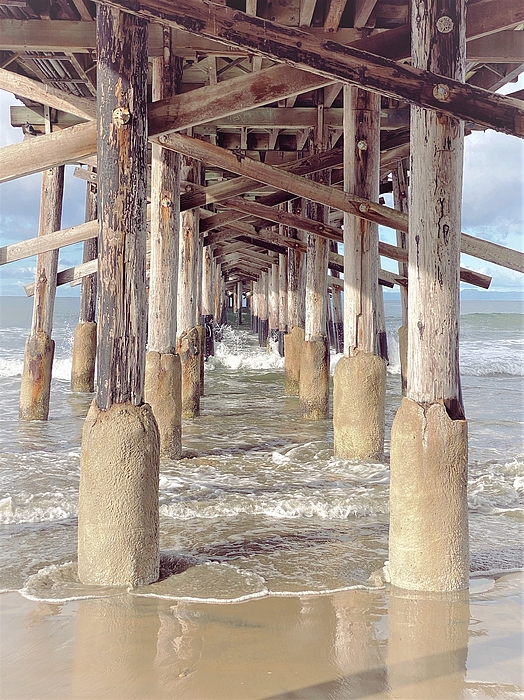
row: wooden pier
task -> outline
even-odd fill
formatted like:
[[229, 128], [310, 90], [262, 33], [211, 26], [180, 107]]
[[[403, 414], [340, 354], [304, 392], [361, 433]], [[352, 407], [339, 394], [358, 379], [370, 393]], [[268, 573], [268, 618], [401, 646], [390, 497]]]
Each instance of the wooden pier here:
[[[25, 105], [11, 108], [11, 123], [29, 135], [20, 143], [0, 149], [0, 183], [42, 172], [41, 227], [24, 241], [0, 248], [0, 265], [38, 255], [36, 279], [25, 291], [35, 302], [26, 348], [20, 400], [20, 420], [47, 420], [53, 357], [53, 308], [57, 285], [82, 284], [73, 362], [72, 391], [95, 392], [83, 434], [79, 514], [79, 576], [84, 583], [122, 585], [152, 582], [158, 577], [158, 459], [179, 459], [183, 441], [181, 418], [198, 419], [203, 388], [203, 362], [214, 350], [214, 328], [225, 321], [230, 297], [238, 322], [256, 332], [262, 347], [274, 341], [285, 358], [284, 391], [299, 400], [304, 420], [329, 420], [329, 347], [342, 354], [335, 371], [333, 391], [334, 451], [342, 459], [383, 458], [386, 361], [383, 286], [400, 288], [403, 322], [399, 331], [403, 398], [392, 429], [390, 565], [392, 585], [413, 590], [450, 591], [468, 586], [467, 501], [467, 423], [462, 402], [458, 359], [460, 282], [488, 289], [490, 277], [460, 266], [460, 252], [524, 273], [524, 254], [460, 232], [464, 138], [474, 130], [491, 129], [524, 138], [524, 94], [500, 95], [495, 92], [524, 72], [524, 8], [521, 1], [469, 0], [459, 0], [291, 0], [279, 3], [251, 0], [107, 0], [0, 2], [0, 88], [14, 93]], [[61, 229], [64, 165], [73, 163], [87, 187], [85, 223]], [[84, 241], [83, 262], [58, 271], [58, 249]], [[380, 241], [380, 225], [396, 230], [396, 246]], [[381, 257], [396, 261], [397, 272], [382, 269]]]

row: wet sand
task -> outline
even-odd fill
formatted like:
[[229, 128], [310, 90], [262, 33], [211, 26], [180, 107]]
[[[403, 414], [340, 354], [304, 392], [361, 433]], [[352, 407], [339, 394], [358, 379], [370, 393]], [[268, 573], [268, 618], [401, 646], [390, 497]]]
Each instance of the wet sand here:
[[3, 700], [46, 698], [131, 700], [170, 698], [193, 700], [312, 699], [348, 700], [353, 698], [470, 699], [524, 697], [523, 632], [524, 574], [475, 579], [470, 594], [451, 596], [410, 595], [394, 590], [352, 590], [329, 595], [298, 597], [272, 597], [232, 604], [206, 604], [124, 594], [104, 598], [52, 603], [29, 601], [16, 592], [0, 595], [1, 674], [0, 693]]

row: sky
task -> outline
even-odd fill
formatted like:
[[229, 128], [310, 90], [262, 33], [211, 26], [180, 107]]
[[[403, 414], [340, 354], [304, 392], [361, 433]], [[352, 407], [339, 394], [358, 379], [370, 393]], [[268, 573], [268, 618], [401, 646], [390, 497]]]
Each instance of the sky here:
[[[472, 132], [465, 140], [465, 151], [462, 220], [462, 231], [524, 252], [524, 140], [488, 130]], [[0, 245], [6, 245], [37, 236], [40, 200], [41, 174], [35, 174], [0, 185]], [[463, 254], [461, 264], [465, 267], [493, 277], [489, 292], [503, 292], [516, 297], [524, 292], [524, 275]], [[73, 176], [74, 166], [66, 166], [62, 229], [84, 222], [85, 182]], [[36, 257], [5, 265], [0, 268], [0, 295], [24, 295], [24, 285], [34, 281]], [[0, 147], [23, 140], [22, 129], [10, 127], [9, 106], [22, 104], [11, 94], [0, 90]], [[79, 264], [82, 258], [82, 243], [59, 250], [59, 270]], [[395, 232], [380, 226], [380, 240], [395, 244]], [[511, 83], [499, 91], [506, 93], [524, 88], [524, 75], [520, 75], [519, 83]], [[64, 285], [58, 289], [58, 295], [77, 295], [80, 288]], [[396, 272], [396, 262], [382, 259], [383, 267]], [[392, 200], [390, 196], [386, 198], [386, 205], [392, 206]]]

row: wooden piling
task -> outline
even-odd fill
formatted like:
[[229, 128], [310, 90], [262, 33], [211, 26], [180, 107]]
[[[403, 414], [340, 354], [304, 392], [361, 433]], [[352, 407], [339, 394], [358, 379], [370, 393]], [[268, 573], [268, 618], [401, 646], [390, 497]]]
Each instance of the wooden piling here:
[[[200, 321], [200, 310], [198, 306], [198, 288], [200, 284], [199, 271], [199, 257], [202, 245], [199, 230], [199, 208], [182, 212], [181, 221], [178, 296], [178, 307], [177, 352], [180, 356], [182, 365], [182, 418], [193, 418], [200, 415], [201, 381], [201, 336], [197, 328]], [[201, 184], [201, 163], [184, 155], [181, 160], [181, 180]]]
[[[58, 249], [37, 255], [34, 301], [31, 329], [25, 348], [20, 394], [19, 416], [21, 420], [48, 420], [54, 348], [54, 342], [51, 337], [56, 289], [58, 258]], [[42, 177], [39, 236], [43, 236], [61, 228], [61, 221], [64, 179], [64, 165], [43, 171]]]
[[277, 264], [272, 264], [268, 274], [268, 306], [269, 336], [272, 342], [278, 342], [279, 320], [279, 269]]
[[[300, 362], [302, 346], [304, 339], [305, 313], [305, 292], [306, 256], [299, 248], [290, 248], [288, 256], [288, 325], [289, 331], [284, 340], [285, 372], [285, 395], [299, 396], [300, 380]], [[295, 199], [288, 203], [288, 210], [294, 214], [301, 214], [303, 205], [302, 199]], [[288, 227], [288, 234], [291, 238], [302, 239], [303, 233], [294, 228]]]
[[287, 255], [283, 254], [279, 254], [279, 263], [278, 267], [279, 271], [279, 337], [278, 347], [280, 356], [284, 356], [284, 338], [288, 331], [288, 305], [287, 284], [288, 280], [287, 259]]
[[[71, 378], [71, 392], [93, 392], [96, 361], [96, 337], [97, 333], [96, 314], [97, 280], [97, 272], [83, 278], [81, 288], [79, 321], [74, 333]], [[86, 187], [85, 222], [97, 220], [97, 187], [96, 183], [88, 181]], [[96, 259], [98, 254], [98, 242], [96, 238], [85, 240], [83, 248], [83, 264]], [[94, 168], [90, 166], [88, 171], [93, 172]]]
[[[335, 455], [348, 459], [379, 459], [383, 453], [385, 422], [385, 362], [380, 356], [378, 317], [378, 275], [379, 265], [378, 242], [378, 224], [344, 215], [344, 356], [337, 363], [334, 375], [334, 397], [333, 406]], [[371, 201], [378, 201], [379, 192], [380, 140], [380, 95], [344, 85], [344, 189]]]
[[259, 282], [258, 305], [258, 328], [259, 346], [266, 347], [268, 338], [269, 327], [268, 312], [268, 273], [264, 271], [260, 273]]
[[[401, 370], [401, 378], [402, 396], [406, 395], [407, 385], [407, 352], [408, 334], [407, 330], [408, 316], [408, 289], [401, 285], [400, 290], [402, 321], [401, 327], [398, 329], [399, 351]], [[393, 197], [395, 208], [405, 213], [408, 213], [408, 187], [407, 166], [404, 160], [398, 163], [396, 168], [392, 172]], [[407, 235], [404, 231], [396, 230], [397, 247], [407, 250]], [[408, 274], [408, 266], [407, 262], [398, 261], [398, 271], [400, 275], [407, 278]]]
[[[390, 572], [392, 584], [401, 588], [429, 591], [449, 591], [467, 588], [469, 581], [467, 482], [467, 427], [461, 397], [458, 355], [459, 327], [459, 263], [464, 122], [452, 117], [411, 107], [411, 167], [409, 229], [408, 346], [407, 394], [393, 422], [391, 442], [390, 539]], [[413, 64], [460, 81], [465, 79], [465, 0], [452, 1], [419, 0], [413, 3], [412, 28]]]
[[[327, 276], [329, 240], [308, 232], [307, 237], [305, 311], [305, 337], [300, 367], [299, 396], [303, 418], [318, 420], [327, 418], [329, 414], [329, 346], [326, 334], [326, 312]], [[323, 88], [317, 92], [317, 125], [310, 140], [310, 149], [312, 153], [321, 153], [328, 149], [328, 132], [324, 122]], [[327, 224], [329, 209], [318, 202], [308, 201], [306, 207], [307, 218]], [[329, 169], [311, 175], [311, 179], [323, 185], [329, 185], [331, 181]]]
[[202, 287], [202, 313], [205, 330], [205, 338], [204, 359], [214, 355], [214, 272], [212, 252], [209, 246], [205, 246], [203, 252]]
[[239, 326], [242, 325], [242, 308], [243, 290], [242, 281], [238, 281], [236, 288], [236, 301], [237, 305], [236, 309], [237, 313], [237, 322]]
[[[182, 451], [181, 434], [182, 375], [180, 357], [176, 353], [178, 273], [180, 227], [180, 155], [153, 143], [152, 148], [151, 181], [151, 244], [148, 319], [148, 350], [146, 358], [145, 391], [145, 400], [150, 404], [159, 428], [161, 457], [179, 459]], [[152, 74], [152, 100], [156, 101], [169, 97], [179, 91], [182, 72], [182, 59], [174, 55], [170, 28], [163, 28], [163, 55], [153, 59]]]
[[147, 88], [147, 21], [101, 4], [97, 9], [98, 177], [100, 213], [99, 262], [99, 317], [96, 397], [88, 413], [83, 430], [78, 522], [78, 576], [84, 584], [109, 585], [137, 585], [156, 581], [159, 569], [158, 506], [159, 454], [159, 433], [151, 408], [143, 401], [146, 343], [146, 296], [145, 273], [146, 262]]

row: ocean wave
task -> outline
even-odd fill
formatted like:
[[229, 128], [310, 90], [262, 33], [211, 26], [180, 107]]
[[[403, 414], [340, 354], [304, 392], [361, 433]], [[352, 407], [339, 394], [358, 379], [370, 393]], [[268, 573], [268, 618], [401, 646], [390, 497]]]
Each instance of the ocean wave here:
[[261, 516], [276, 519], [318, 518], [324, 520], [345, 520], [350, 517], [387, 512], [387, 503], [373, 497], [362, 487], [359, 494], [352, 494], [352, 496], [340, 495], [297, 494], [292, 496], [279, 496], [275, 494], [256, 497], [252, 494], [228, 494], [220, 498], [212, 498], [208, 500], [196, 500], [165, 503], [160, 506], [160, 515], [179, 520], [229, 518], [241, 515]]
[[0, 524], [10, 525], [15, 524], [48, 522], [58, 520], [65, 520], [77, 516], [77, 500], [75, 496], [69, 499], [60, 493], [41, 496], [6, 496], [0, 500]]

